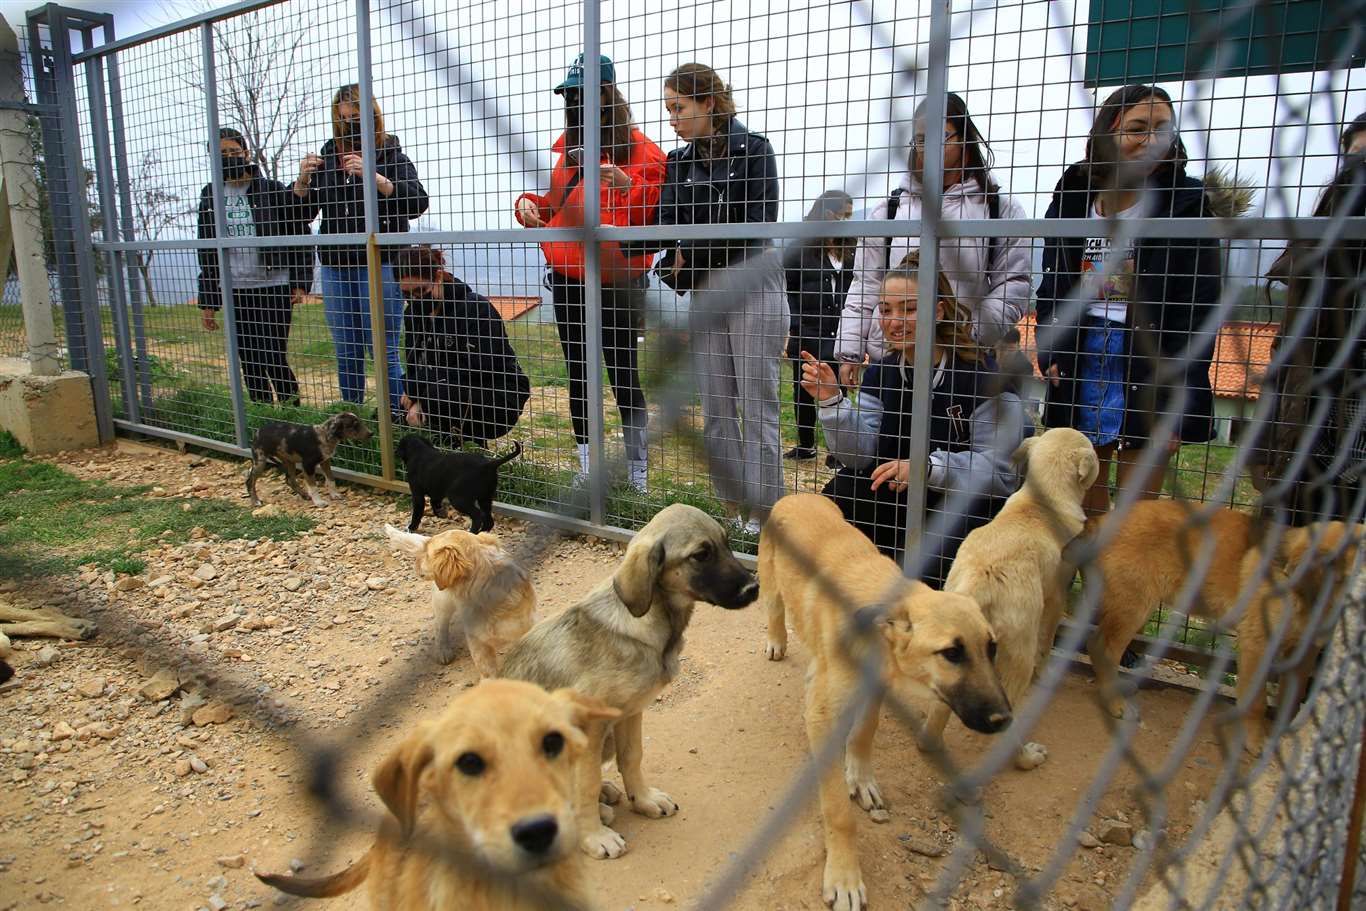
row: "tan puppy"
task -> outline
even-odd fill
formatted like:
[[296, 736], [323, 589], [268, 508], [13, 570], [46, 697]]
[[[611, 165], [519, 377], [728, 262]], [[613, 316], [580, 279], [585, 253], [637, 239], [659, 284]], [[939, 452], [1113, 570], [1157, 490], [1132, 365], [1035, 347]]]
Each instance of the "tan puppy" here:
[[451, 628], [458, 612], [474, 664], [482, 679], [498, 675], [498, 653], [522, 637], [531, 628], [537, 600], [528, 573], [501, 548], [498, 537], [491, 533], [472, 534], [463, 530], [450, 530], [431, 537], [400, 530], [386, 523], [385, 532], [391, 542], [414, 557], [418, 577], [432, 581], [432, 601], [435, 617], [438, 656], [442, 664], [449, 664], [454, 658], [455, 647]]
[[1163, 603], [1176, 603], [1191, 570], [1202, 565], [1207, 549], [1213, 548], [1191, 613], [1223, 621], [1236, 629], [1239, 655], [1238, 699], [1249, 720], [1246, 748], [1258, 752], [1266, 737], [1264, 655], [1274, 645], [1277, 658], [1288, 658], [1308, 633], [1316, 641], [1282, 683], [1303, 682], [1318, 655], [1320, 631], [1306, 629], [1313, 605], [1331, 585], [1332, 596], [1338, 598], [1361, 548], [1362, 526], [1335, 522], [1288, 529], [1267, 528], [1267, 540], [1275, 553], [1266, 561], [1250, 515], [1232, 510], [1214, 511], [1207, 526], [1196, 527], [1194, 507], [1174, 500], [1140, 501], [1122, 519], [1111, 515], [1088, 523], [1088, 531], [1120, 520], [1119, 531], [1091, 566], [1083, 569], [1089, 576], [1098, 571], [1103, 586], [1096, 629], [1087, 645], [1103, 699], [1112, 715], [1122, 717], [1127, 702], [1120, 689], [1117, 662], [1125, 647]]
[[[642, 769], [642, 712], [678, 673], [684, 634], [698, 600], [737, 610], [753, 602], [759, 591], [754, 576], [732, 555], [724, 532], [716, 521], [694, 507], [676, 503], [661, 510], [633, 539], [617, 572], [581, 601], [558, 616], [538, 624], [507, 653], [502, 670], [503, 676], [531, 681], [547, 687], [568, 687], [619, 709], [623, 716], [610, 731], [607, 726], [589, 731], [590, 749], [605, 749], [612, 734], [618, 763], [632, 810], [651, 819], [675, 815], [679, 806], [664, 792], [647, 784]], [[625, 852], [627, 842], [607, 824], [609, 814], [599, 808], [600, 795], [613, 802], [620, 797], [612, 786], [604, 786], [601, 765], [586, 764], [578, 797], [583, 850], [596, 858], [616, 858]]]
[[[996, 646], [990, 627], [974, 600], [962, 595], [938, 592], [919, 582], [905, 579], [896, 563], [881, 554], [868, 538], [845, 522], [834, 502], [815, 494], [793, 494], [779, 500], [762, 532], [759, 547], [761, 598], [768, 607], [768, 658], [781, 661], [788, 645], [785, 618], [790, 614], [796, 633], [810, 654], [805, 701], [806, 724], [811, 748], [819, 751], [860, 687], [858, 662], [875, 658], [885, 686], [903, 695], [932, 698], [948, 705], [971, 729], [994, 734], [1011, 722], [1010, 707], [993, 665]], [[870, 761], [881, 701], [875, 697], [848, 737], [843, 772], [833, 763], [821, 778], [820, 801], [826, 853], [822, 897], [838, 911], [854, 911], [868, 904], [856, 849], [856, 828], [850, 798], [869, 811], [886, 809]]]
[[[1063, 548], [1085, 528], [1082, 500], [1098, 474], [1098, 461], [1093, 446], [1084, 435], [1071, 428], [1056, 428], [1025, 440], [1013, 456], [1024, 483], [990, 523], [969, 533], [960, 547], [943, 589], [965, 595], [977, 601], [995, 634], [999, 649], [995, 664], [1010, 704], [1019, 705], [1032, 680], [1036, 668], [1045, 662], [1062, 615], [1073, 567], [1063, 561]], [[942, 734], [951, 710], [943, 703], [934, 705], [919, 741], [922, 749], [942, 749]], [[1023, 743], [1014, 764], [1025, 771], [1042, 764], [1048, 753], [1040, 743]]]
[[583, 730], [617, 718], [617, 711], [566, 690], [551, 693], [517, 681], [489, 680], [456, 696], [441, 717], [422, 724], [378, 766], [371, 783], [390, 812], [367, 854], [345, 871], [320, 879], [257, 874], [262, 881], [292, 895], [329, 898], [349, 891], [369, 879], [370, 907], [376, 911], [534, 911], [558, 907], [582, 908], [588, 906], [582, 859], [578, 851], [572, 787], [580, 766], [596, 764]]

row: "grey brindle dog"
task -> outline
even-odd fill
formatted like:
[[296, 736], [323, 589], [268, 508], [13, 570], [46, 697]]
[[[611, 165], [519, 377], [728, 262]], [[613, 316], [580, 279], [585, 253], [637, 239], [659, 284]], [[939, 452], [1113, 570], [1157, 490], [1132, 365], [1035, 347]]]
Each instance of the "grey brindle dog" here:
[[372, 432], [353, 412], [340, 412], [322, 423], [312, 426], [270, 421], [259, 428], [252, 441], [253, 462], [246, 479], [246, 490], [253, 508], [263, 505], [256, 491], [256, 481], [270, 464], [281, 468], [291, 489], [302, 498], [310, 500], [316, 507], [325, 507], [328, 503], [321, 498], [313, 483], [319, 468], [325, 476], [328, 495], [336, 499], [339, 495], [331, 468], [331, 459], [341, 441], [367, 441], [373, 436]]

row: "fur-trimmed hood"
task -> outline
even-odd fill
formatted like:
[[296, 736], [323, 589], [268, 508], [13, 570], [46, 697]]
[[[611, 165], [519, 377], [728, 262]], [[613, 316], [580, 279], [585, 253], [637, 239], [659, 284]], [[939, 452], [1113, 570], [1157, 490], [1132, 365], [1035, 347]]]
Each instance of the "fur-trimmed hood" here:
[[1223, 218], [1234, 218], [1243, 216], [1251, 210], [1255, 199], [1254, 185], [1250, 179], [1241, 176], [1221, 166], [1210, 169], [1203, 177], [1203, 181], [1209, 214]]

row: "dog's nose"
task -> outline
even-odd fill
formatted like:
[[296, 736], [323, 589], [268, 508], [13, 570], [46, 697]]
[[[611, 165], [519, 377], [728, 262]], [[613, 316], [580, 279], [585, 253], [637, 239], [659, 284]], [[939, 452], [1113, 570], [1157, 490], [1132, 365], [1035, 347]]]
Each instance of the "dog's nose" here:
[[558, 824], [554, 816], [547, 814], [520, 820], [512, 825], [510, 831], [513, 841], [520, 847], [531, 854], [540, 855], [545, 854], [554, 843], [558, 833]]
[[747, 605], [751, 603], [758, 597], [759, 591], [759, 582], [755, 579], [751, 579], [747, 584], [742, 587], [739, 593], [739, 600], [742, 605]]
[[993, 733], [1001, 731], [1011, 723], [1013, 715], [1009, 712], [996, 712], [988, 715], [986, 720], [989, 727], [989, 732]]

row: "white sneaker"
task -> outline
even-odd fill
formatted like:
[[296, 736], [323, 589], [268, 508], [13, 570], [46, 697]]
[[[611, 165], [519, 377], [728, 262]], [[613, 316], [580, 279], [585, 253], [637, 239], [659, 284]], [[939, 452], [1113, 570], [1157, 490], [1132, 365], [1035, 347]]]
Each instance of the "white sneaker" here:
[[760, 535], [761, 527], [760, 521], [754, 518], [750, 518], [739, 528], [743, 533], [757, 537]]
[[575, 483], [582, 483], [586, 482], [590, 474], [589, 444], [576, 444], [577, 453], [579, 464], [579, 469], [575, 479]]
[[628, 467], [629, 475], [629, 484], [642, 494], [648, 493], [648, 463], [644, 460], [631, 460]]

